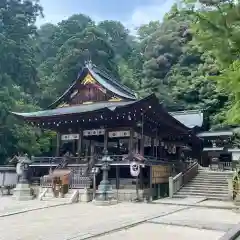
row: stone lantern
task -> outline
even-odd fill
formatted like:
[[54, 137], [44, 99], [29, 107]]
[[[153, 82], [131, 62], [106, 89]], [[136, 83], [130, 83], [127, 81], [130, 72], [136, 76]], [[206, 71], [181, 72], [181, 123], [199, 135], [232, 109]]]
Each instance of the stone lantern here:
[[112, 160], [108, 154], [108, 150], [104, 150], [102, 160], [101, 158], [102, 165], [101, 170], [102, 168], [102, 181], [101, 181], [97, 191], [96, 192], [96, 198], [94, 199], [94, 203], [97, 205], [107, 205], [116, 204], [117, 202], [117, 201], [113, 199], [113, 194], [112, 187], [108, 179], [108, 173], [110, 169], [110, 164], [112, 161]]

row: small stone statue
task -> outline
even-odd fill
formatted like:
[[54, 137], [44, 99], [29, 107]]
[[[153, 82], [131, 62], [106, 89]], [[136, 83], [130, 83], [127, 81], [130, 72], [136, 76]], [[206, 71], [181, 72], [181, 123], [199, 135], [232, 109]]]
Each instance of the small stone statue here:
[[31, 161], [27, 156], [27, 155], [26, 153], [24, 157], [17, 157], [18, 161], [16, 168], [17, 175], [19, 176], [19, 183], [28, 183], [27, 176], [27, 175]]
[[27, 157], [26, 153], [23, 157], [16, 157], [18, 161], [17, 163], [16, 170], [17, 174], [19, 177], [19, 181], [15, 189], [14, 190], [14, 195], [13, 197], [17, 200], [29, 200], [33, 199], [33, 196], [32, 191], [29, 185], [28, 179], [27, 178], [27, 174], [29, 169], [29, 165], [31, 162], [31, 160]]

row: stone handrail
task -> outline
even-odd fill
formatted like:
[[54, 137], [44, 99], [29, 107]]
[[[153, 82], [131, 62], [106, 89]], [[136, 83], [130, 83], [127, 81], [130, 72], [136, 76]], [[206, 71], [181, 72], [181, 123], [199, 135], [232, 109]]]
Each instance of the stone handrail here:
[[182, 186], [183, 182], [183, 175], [181, 171], [180, 173], [173, 177], [169, 177], [169, 197], [171, 197], [172, 198], [174, 194], [178, 191], [179, 191]]
[[39, 194], [38, 199], [41, 201], [48, 191], [48, 188], [44, 188], [42, 192], [42, 193]]
[[196, 162], [194, 162], [186, 171], [183, 175], [183, 185], [184, 185], [190, 181], [197, 175], [198, 171], [198, 163]]
[[175, 193], [179, 191], [182, 187], [184, 185], [190, 181], [197, 175], [198, 171], [198, 163], [196, 162], [194, 162], [184, 173], [180, 172], [180, 173], [173, 177], [169, 177], [169, 197], [171, 197], [172, 198]]

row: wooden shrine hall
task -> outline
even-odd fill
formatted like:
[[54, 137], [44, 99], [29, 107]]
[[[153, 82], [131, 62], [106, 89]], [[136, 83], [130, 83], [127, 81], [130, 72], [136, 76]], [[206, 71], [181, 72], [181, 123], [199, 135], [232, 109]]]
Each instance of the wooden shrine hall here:
[[[71, 86], [53, 103], [46, 109], [42, 111], [26, 113], [13, 113], [17, 118], [22, 119], [31, 125], [44, 129], [49, 129], [56, 132], [56, 156], [46, 156], [32, 157], [32, 167], [36, 176], [47, 174], [50, 168], [63, 166], [72, 169], [74, 177], [73, 186], [79, 186], [75, 181], [78, 175], [91, 178], [91, 171], [93, 167], [100, 166], [104, 150], [107, 150], [111, 161], [111, 169], [109, 173], [109, 179], [115, 189], [130, 188], [134, 185], [129, 168], [131, 160], [128, 156], [141, 155], [140, 189], [148, 188], [153, 184], [157, 185], [168, 182], [168, 177], [181, 171], [187, 167], [187, 160], [199, 158], [202, 148], [201, 140], [188, 127], [181, 123], [168, 113], [154, 94], [139, 99], [135, 92], [122, 84], [107, 73], [91, 63], [87, 63]], [[101, 172], [99, 173], [97, 183], [101, 178]], [[67, 157], [67, 164], [62, 163]]]

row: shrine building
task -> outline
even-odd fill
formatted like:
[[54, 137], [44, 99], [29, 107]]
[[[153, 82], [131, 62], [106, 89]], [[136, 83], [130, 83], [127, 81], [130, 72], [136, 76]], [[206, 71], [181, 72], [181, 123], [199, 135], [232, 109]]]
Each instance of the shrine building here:
[[[98, 166], [100, 170], [104, 149], [108, 154], [111, 160], [110, 164], [109, 179], [114, 189], [120, 191], [135, 189], [136, 181], [131, 175], [129, 167], [132, 160], [138, 161], [141, 167], [139, 177], [140, 191], [149, 193], [155, 199], [168, 192], [160, 190], [161, 186], [168, 184], [168, 177], [184, 171], [189, 167], [189, 162], [200, 159], [202, 148], [202, 141], [197, 137], [192, 129], [179, 121], [167, 111], [154, 94], [148, 96], [144, 98], [139, 98], [136, 92], [125, 86], [109, 74], [91, 63], [87, 63], [71, 86], [45, 110], [35, 112], [23, 113], [11, 112], [18, 118], [33, 126], [54, 131], [56, 135], [55, 156], [31, 156], [31, 165], [33, 177], [41, 177], [49, 172], [49, 169], [62, 168], [69, 168], [72, 172], [71, 188], [81, 188], [85, 187], [92, 188], [92, 169]], [[98, 185], [101, 179], [101, 170], [97, 177], [96, 184]]]

